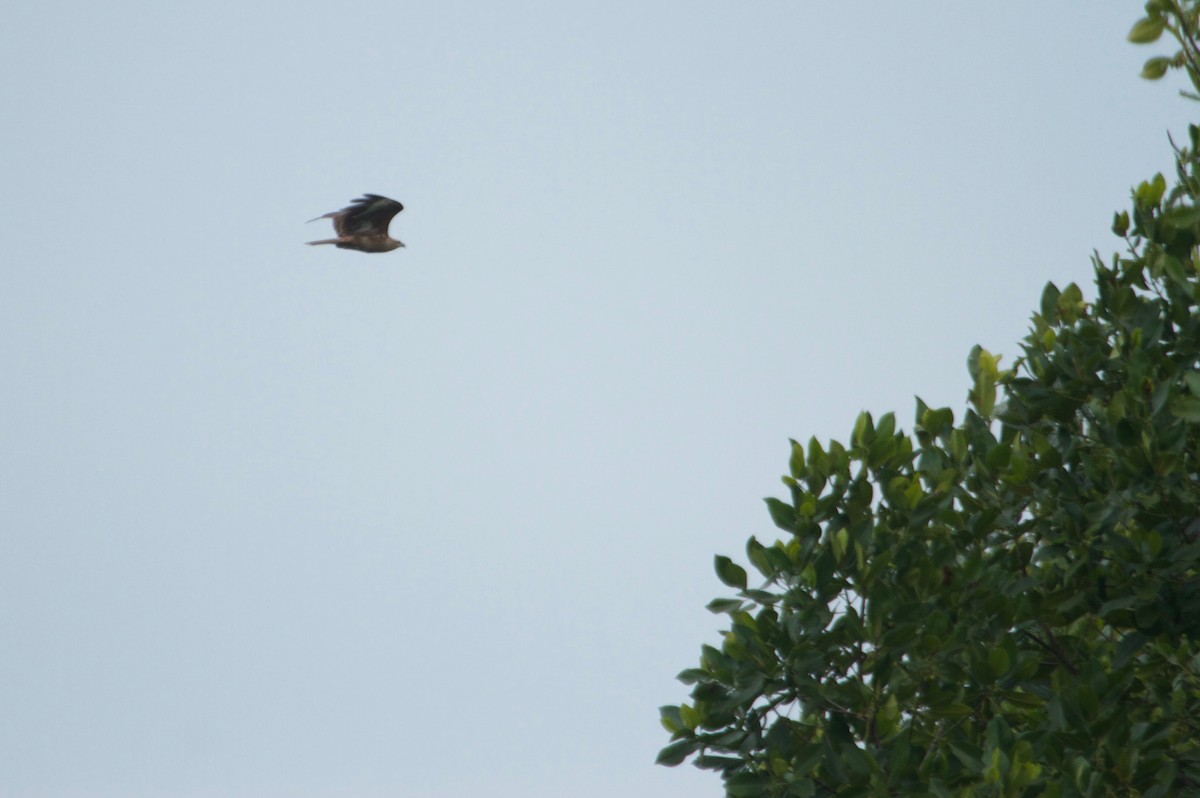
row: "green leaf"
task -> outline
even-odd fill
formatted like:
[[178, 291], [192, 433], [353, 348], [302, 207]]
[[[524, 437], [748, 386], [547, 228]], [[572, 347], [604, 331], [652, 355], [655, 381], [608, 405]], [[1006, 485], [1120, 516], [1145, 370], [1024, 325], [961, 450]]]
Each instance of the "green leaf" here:
[[983, 767], [981, 759], [982, 755], [980, 748], [972, 744], [962, 741], [950, 740], [947, 744], [951, 751], [958, 760], [971, 771], [977, 772], [981, 771]]
[[868, 465], [873, 468], [880, 467], [894, 456], [897, 450], [897, 443], [895, 438], [888, 436], [878, 435], [871, 444], [868, 450], [867, 459]]
[[868, 412], [864, 411], [858, 415], [851, 437], [851, 441], [854, 446], [863, 449], [868, 449], [875, 438], [875, 430], [871, 414]]
[[1127, 36], [1127, 41], [1137, 44], [1152, 43], [1160, 37], [1165, 27], [1165, 19], [1159, 16], [1144, 18], [1136, 22]]
[[1112, 612], [1129, 608], [1138, 602], [1138, 598], [1133, 595], [1126, 595], [1106, 602], [1098, 608], [1097, 615], [1101, 618], [1105, 618]]
[[826, 479], [830, 476], [832, 463], [830, 458], [822, 447], [820, 443], [814, 435], [809, 442], [808, 447], [807, 466], [813, 471], [822, 479]]
[[1184, 374], [1184, 381], [1192, 395], [1200, 397], [1200, 371], [1190, 371]]
[[947, 408], [929, 409], [921, 414], [920, 423], [923, 428], [932, 435], [937, 436], [944, 434], [953, 426], [954, 416], [952, 409]]
[[789, 460], [789, 472], [792, 477], [797, 480], [802, 479], [806, 476], [807, 472], [805, 461], [804, 448], [796, 441], [790, 439], [791, 453]]
[[694, 731], [703, 723], [704, 717], [703, 713], [697, 709], [686, 704], [678, 706], [680, 719], [686, 729], [690, 731]]
[[1063, 290], [1056, 303], [1059, 314], [1062, 320], [1068, 324], [1073, 324], [1082, 314], [1084, 304], [1081, 290], [1075, 283], [1071, 283]]
[[1058, 300], [1061, 293], [1053, 282], [1048, 282], [1045, 286], [1042, 293], [1040, 305], [1041, 316], [1046, 319], [1047, 323], [1054, 324], [1058, 318]]
[[699, 743], [694, 740], [680, 740], [665, 747], [660, 751], [656, 759], [656, 764], [667, 766], [675, 766], [681, 764], [684, 760], [698, 749]]
[[706, 607], [711, 612], [715, 614], [731, 614], [742, 610], [744, 602], [738, 599], [720, 598], [711, 601]]
[[974, 380], [974, 388], [969, 392], [969, 397], [977, 412], [982, 418], [990, 418], [994, 409], [997, 392], [996, 385], [998, 374], [997, 360], [993, 355], [980, 347], [975, 345], [968, 359], [968, 368]]
[[1160, 172], [1155, 175], [1150, 181], [1144, 181], [1140, 183], [1135, 192], [1135, 196], [1140, 205], [1151, 207], [1157, 207], [1161, 200], [1166, 188], [1165, 179]]
[[750, 798], [766, 794], [766, 785], [762, 777], [755, 773], [740, 773], [729, 777], [725, 783], [726, 796], [734, 796], [738, 798]]
[[767, 497], [765, 501], [772, 519], [776, 526], [782, 530], [795, 533], [797, 529], [797, 522], [795, 510], [792, 506], [776, 498]]
[[730, 587], [745, 589], [747, 585], [747, 574], [745, 569], [733, 562], [729, 557], [718, 555], [714, 559], [714, 565], [718, 578], [725, 584]]
[[994, 678], [1001, 678], [1008, 672], [1010, 664], [1009, 654], [1002, 648], [998, 647], [991, 649], [988, 653], [988, 664]]
[[816, 784], [809, 778], [795, 780], [790, 787], [788, 793], [789, 798], [810, 798], [816, 794]]
[[746, 551], [751, 563], [764, 577], [771, 580], [781, 568], [785, 568], [788, 564], [785, 558], [784, 563], [778, 563], [771, 555], [772, 551], [763, 546], [755, 537], [751, 537], [747, 543]]
[[1200, 398], [1193, 396], [1176, 396], [1170, 402], [1170, 408], [1172, 415], [1185, 421], [1191, 423], [1200, 423]]
[[905, 500], [905, 508], [911, 510], [916, 509], [925, 494], [919, 479], [913, 479], [905, 492], [904, 498]]
[[835, 558], [840, 561], [844, 556], [848, 546], [849, 538], [849, 534], [847, 529], [843, 528], [836, 531], [830, 538], [830, 542]]
[[[1171, 64], [1171, 59], [1166, 57], [1154, 57], [1146, 61], [1140, 74], [1143, 79], [1152, 80], [1157, 80], [1162, 78], [1166, 73]], [[1123, 235], [1123, 233], [1118, 233], [1118, 235]]]
[[1045, 700], [1041, 697], [1034, 694], [1021, 691], [1002, 691], [1003, 699], [1023, 707], [1041, 707], [1045, 704]]
[[[1130, 223], [1130, 218], [1127, 211], [1123, 211], [1115, 213], [1112, 225], [1112, 232], [1119, 237], [1125, 237], [1128, 231]], [[1147, 76], [1143, 72], [1143, 77]]]
[[682, 671], [676, 676], [677, 680], [685, 684], [694, 684], [698, 682], [703, 681], [709, 678], [710, 674], [704, 670], [697, 668], [690, 668]]
[[930, 712], [935, 717], [956, 719], [970, 717], [975, 711], [969, 706], [961, 703], [950, 703], [945, 705], [931, 708]]
[[876, 426], [876, 435], [879, 437], [891, 437], [895, 432], [895, 413], [890, 411], [881, 416]]
[[1200, 207], [1194, 206], [1181, 206], [1179, 207], [1174, 207], [1164, 212], [1161, 218], [1164, 224], [1177, 229], [1184, 229], [1196, 227], [1200, 222]]

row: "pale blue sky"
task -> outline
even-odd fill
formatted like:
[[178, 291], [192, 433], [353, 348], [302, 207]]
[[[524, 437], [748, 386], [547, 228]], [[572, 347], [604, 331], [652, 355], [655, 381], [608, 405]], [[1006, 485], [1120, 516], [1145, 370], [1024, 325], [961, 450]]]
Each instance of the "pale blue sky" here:
[[[910, 428], [915, 394], [962, 411], [967, 387], [965, 356], [976, 342], [1011, 360], [1045, 282], [1090, 281], [1089, 251], [1114, 249], [1108, 225], [1133, 184], [1170, 164], [1166, 131], [1181, 131], [1191, 111], [1175, 81], [1147, 85], [1136, 76], [1149, 50], [1122, 43], [1142, 3], [729, 2], [155, 3], [19, 2], [0, 26], [0, 209], [7, 229], [0, 282], [0, 647], [0, 795], [38, 797], [649, 796], [721, 796], [717, 776], [651, 764], [666, 739], [655, 708], [687, 697], [674, 678], [721, 625], [702, 605], [725, 592], [710, 571], [713, 553], [741, 554], [746, 537], [775, 535], [760, 498], [779, 493], [790, 437], [845, 437], [860, 409], [891, 410]], [[366, 191], [406, 203], [392, 229], [408, 248], [380, 256], [302, 246], [330, 226], [304, 223]]]

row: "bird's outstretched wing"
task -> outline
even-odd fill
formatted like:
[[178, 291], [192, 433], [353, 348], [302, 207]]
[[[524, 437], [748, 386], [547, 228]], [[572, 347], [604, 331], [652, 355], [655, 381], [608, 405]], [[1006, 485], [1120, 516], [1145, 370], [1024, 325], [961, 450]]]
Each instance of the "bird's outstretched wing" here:
[[317, 218], [331, 218], [336, 232], [340, 237], [347, 237], [367, 235], [381, 235], [386, 236], [390, 222], [404, 207], [401, 203], [380, 195], [366, 194], [361, 198], [352, 200], [350, 205], [338, 211], [325, 214]]

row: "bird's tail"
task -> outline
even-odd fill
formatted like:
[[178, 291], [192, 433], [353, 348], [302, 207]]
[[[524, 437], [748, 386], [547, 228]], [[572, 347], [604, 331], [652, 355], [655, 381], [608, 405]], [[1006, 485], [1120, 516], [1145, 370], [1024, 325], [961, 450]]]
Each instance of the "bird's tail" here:
[[327, 239], [325, 240], [321, 240], [306, 242], [308, 246], [309, 245], [335, 245], [339, 243], [339, 239]]

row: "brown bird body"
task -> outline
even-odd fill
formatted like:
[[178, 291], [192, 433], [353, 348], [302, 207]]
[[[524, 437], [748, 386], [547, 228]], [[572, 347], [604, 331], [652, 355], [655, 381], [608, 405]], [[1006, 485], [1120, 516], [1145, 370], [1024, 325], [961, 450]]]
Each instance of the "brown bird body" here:
[[379, 195], [366, 194], [361, 198], [352, 200], [351, 204], [342, 210], [325, 214], [309, 221], [327, 218], [332, 219], [337, 238], [306, 242], [310, 245], [331, 244], [341, 248], [371, 253], [385, 252], [404, 247], [404, 243], [389, 236], [388, 229], [390, 222], [404, 208], [401, 203]]

